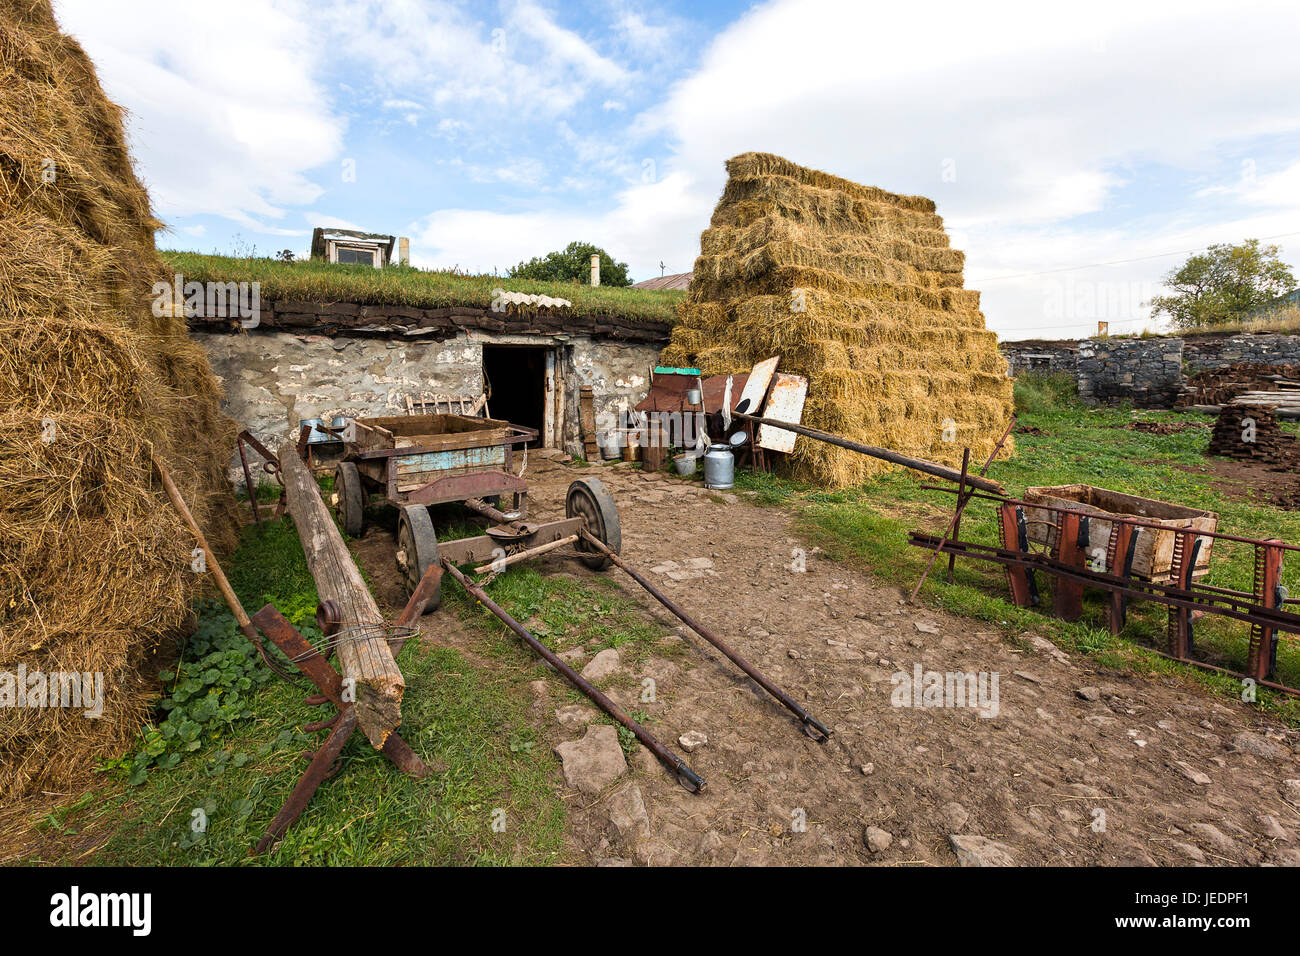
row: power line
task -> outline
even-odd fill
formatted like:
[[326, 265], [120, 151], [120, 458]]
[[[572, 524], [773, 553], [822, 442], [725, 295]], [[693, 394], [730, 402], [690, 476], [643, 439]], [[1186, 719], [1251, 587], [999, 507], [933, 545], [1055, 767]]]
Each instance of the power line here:
[[[968, 280], [969, 285], [982, 285], [990, 282], [1052, 274], [1124, 264], [1199, 252], [1209, 247], [1201, 247], [1139, 257], [1038, 271]], [[1300, 231], [1261, 237], [1260, 242], [1300, 235]]]

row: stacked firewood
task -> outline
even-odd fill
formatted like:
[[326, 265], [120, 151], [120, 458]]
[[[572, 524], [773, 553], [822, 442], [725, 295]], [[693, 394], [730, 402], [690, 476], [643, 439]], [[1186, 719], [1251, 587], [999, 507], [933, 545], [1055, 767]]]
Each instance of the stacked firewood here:
[[1247, 392], [1294, 392], [1297, 403], [1300, 403], [1300, 366], [1250, 363], [1237, 363], [1220, 368], [1204, 370], [1188, 377], [1183, 391], [1175, 406], [1180, 408], [1195, 405], [1224, 405]]
[[1297, 455], [1296, 439], [1281, 429], [1273, 406], [1244, 404], [1224, 405], [1220, 412], [1207, 450], [1208, 454], [1272, 464], [1279, 464], [1293, 460]]

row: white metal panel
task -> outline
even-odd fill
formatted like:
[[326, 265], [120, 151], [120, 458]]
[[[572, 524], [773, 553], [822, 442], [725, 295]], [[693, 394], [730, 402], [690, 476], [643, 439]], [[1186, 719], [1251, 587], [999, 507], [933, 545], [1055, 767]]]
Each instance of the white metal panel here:
[[[778, 373], [767, 403], [760, 417], [796, 424], [800, 422], [807, 392], [808, 380], [802, 376], [786, 373]], [[761, 425], [758, 430], [757, 443], [760, 447], [777, 452], [789, 453], [793, 451], [797, 434], [767, 425]]]

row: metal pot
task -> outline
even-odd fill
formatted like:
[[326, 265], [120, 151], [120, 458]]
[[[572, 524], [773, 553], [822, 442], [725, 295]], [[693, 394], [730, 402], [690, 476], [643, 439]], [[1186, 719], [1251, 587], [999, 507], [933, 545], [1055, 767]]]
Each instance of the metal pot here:
[[688, 477], [692, 476], [696, 473], [698, 466], [698, 457], [694, 454], [684, 454], [674, 457], [674, 464], [676, 472], [679, 476]]

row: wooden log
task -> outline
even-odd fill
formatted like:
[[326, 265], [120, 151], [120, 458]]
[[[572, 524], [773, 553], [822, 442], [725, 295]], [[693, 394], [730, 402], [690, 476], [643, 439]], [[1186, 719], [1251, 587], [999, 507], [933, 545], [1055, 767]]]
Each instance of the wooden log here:
[[[383, 631], [384, 620], [321, 496], [318, 485], [292, 443], [285, 443], [279, 451], [288, 509], [294, 521], [320, 600], [334, 600], [342, 614], [342, 637], [335, 650], [345, 682], [352, 681], [359, 726], [376, 750], [383, 747], [389, 735], [400, 725], [404, 682]], [[369, 626], [369, 630], [353, 631], [360, 626]]]

